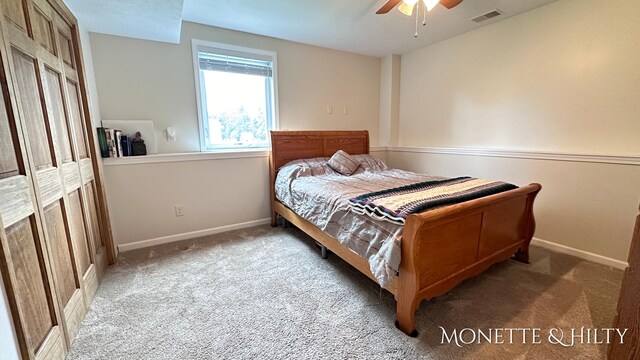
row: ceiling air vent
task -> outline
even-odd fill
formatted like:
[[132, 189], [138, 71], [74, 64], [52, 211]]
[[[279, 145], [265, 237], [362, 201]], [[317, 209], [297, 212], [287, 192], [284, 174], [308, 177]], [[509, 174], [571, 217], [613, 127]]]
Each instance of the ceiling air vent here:
[[486, 20], [502, 15], [504, 13], [501, 11], [496, 9], [483, 14], [477, 16], [470, 19], [472, 21], [479, 23]]

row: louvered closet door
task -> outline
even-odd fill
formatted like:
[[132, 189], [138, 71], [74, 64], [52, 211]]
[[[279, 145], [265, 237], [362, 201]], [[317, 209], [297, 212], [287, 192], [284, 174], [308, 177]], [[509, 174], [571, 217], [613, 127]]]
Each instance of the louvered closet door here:
[[74, 63], [71, 28], [46, 0], [38, 1], [3, 0], [4, 27], [8, 60], [18, 113], [24, 136], [31, 170], [34, 175], [34, 188], [48, 255], [51, 265], [56, 294], [67, 346], [73, 339], [97, 287], [96, 266], [100, 256], [94, 244], [100, 242], [99, 224], [91, 218], [95, 215], [94, 194], [86, 189], [94, 184], [91, 162], [87, 155], [87, 148], [79, 103], [78, 78]]
[[[15, 102], [12, 102], [6, 78], [8, 57], [4, 46], [0, 46], [0, 211], [0, 266], [12, 311], [13, 320], [18, 337], [21, 353], [24, 359], [36, 359], [63, 358], [65, 349], [58, 308], [55, 301], [57, 297], [52, 283], [53, 274], [47, 254], [42, 227], [29, 170], [26, 161], [26, 146], [20, 126], [14, 115]], [[47, 157], [47, 148], [42, 148], [38, 156]]]

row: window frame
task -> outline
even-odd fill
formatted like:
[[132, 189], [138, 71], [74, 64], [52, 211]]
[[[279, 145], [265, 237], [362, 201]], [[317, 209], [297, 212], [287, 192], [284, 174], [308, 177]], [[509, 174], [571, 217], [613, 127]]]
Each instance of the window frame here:
[[[204, 102], [206, 94], [200, 72], [198, 52], [209, 52], [217, 54], [223, 54], [231, 52], [240, 56], [245, 56], [250, 59], [252, 56], [265, 57], [270, 57], [272, 64], [272, 71], [271, 86], [267, 90], [267, 96], [271, 95], [271, 102], [267, 101], [265, 110], [267, 118], [267, 132], [279, 129], [278, 89], [277, 72], [277, 52], [245, 47], [223, 43], [192, 39], [192, 57], [194, 69], [194, 74], [198, 121], [198, 126], [201, 152], [235, 152], [258, 151], [270, 150], [271, 146], [270, 141], [270, 136], [267, 135], [267, 145], [263, 147], [241, 146], [227, 146], [211, 147], [208, 143], [208, 137], [206, 134], [208, 127], [204, 114], [206, 109]], [[268, 127], [269, 123], [269, 117], [271, 117], [271, 128]]]

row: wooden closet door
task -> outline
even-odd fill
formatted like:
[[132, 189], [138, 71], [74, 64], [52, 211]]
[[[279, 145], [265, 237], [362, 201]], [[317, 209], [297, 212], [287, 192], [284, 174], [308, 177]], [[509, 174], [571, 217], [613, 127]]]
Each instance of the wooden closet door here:
[[[96, 260], [94, 247], [89, 235], [94, 233], [93, 225], [86, 214], [90, 214], [85, 186], [93, 179], [92, 171], [86, 171], [87, 150], [84, 135], [78, 134], [73, 105], [77, 96], [68, 84], [79, 81], [70, 54], [74, 52], [71, 43], [64, 40], [70, 37], [70, 27], [46, 0], [21, 1], [17, 0], [7, 0], [15, 6], [9, 7], [13, 13], [5, 14], [4, 28], [9, 65], [20, 121], [24, 126], [24, 134], [38, 207], [48, 255], [51, 265], [53, 282], [67, 346], [71, 344], [97, 287]], [[24, 21], [15, 20], [23, 17]]]
[[[83, 200], [85, 204], [85, 218], [87, 222], [88, 236], [90, 240], [90, 246], [91, 256], [96, 267], [95, 272], [99, 277], [105, 272], [108, 265], [107, 249], [100, 231], [100, 218], [98, 215], [98, 204], [95, 180], [93, 170], [91, 154], [87, 140], [88, 136], [82, 109], [83, 107], [79, 84], [76, 78], [66, 78], [66, 88], [68, 95], [68, 103], [69, 115], [73, 130], [73, 134], [77, 148], [77, 153], [81, 176]], [[65, 42], [65, 32], [59, 32], [61, 43]], [[68, 68], [71, 63], [65, 61], [65, 66]], [[72, 46], [72, 42], [70, 40], [67, 45]], [[71, 70], [67, 68], [67, 75]]]
[[73, 54], [77, 53], [75, 46], [77, 42], [71, 25], [63, 21], [61, 17], [56, 14], [56, 32], [57, 40], [60, 46], [60, 58], [64, 67], [65, 79], [64, 86], [67, 96], [67, 108], [72, 136], [80, 171], [82, 201], [84, 205], [83, 212], [86, 223], [87, 235], [92, 262], [95, 266], [92, 277], [87, 283], [94, 292], [97, 287], [97, 278], [104, 274], [108, 265], [108, 255], [104, 240], [100, 230], [101, 228], [95, 179], [94, 175], [92, 154], [88, 140], [88, 131], [85, 120], [77, 65]]
[[75, 52], [72, 27], [55, 11], [53, 15], [54, 25], [54, 38], [59, 50], [57, 54], [62, 71], [61, 76], [54, 81], [55, 92], [60, 92], [64, 101], [58, 102], [64, 110], [60, 112], [60, 116], [65, 116], [63, 123], [67, 132], [66, 142], [70, 140], [73, 160], [63, 164], [63, 170], [73, 232], [72, 237], [76, 250], [77, 265], [85, 285], [85, 301], [87, 309], [97, 289], [98, 282], [97, 278], [105, 272], [107, 264], [107, 254], [104, 247], [97, 216], [97, 210], [95, 204], [94, 193], [87, 191], [87, 187], [94, 186], [93, 166], [87, 141], [87, 133], [84, 126], [77, 68], [73, 55]]
[[[23, 359], [38, 359], [63, 358], [65, 350], [64, 340], [60, 325], [60, 315], [55, 301], [56, 293], [52, 283], [53, 274], [48, 257], [32, 181], [28, 165], [25, 160], [27, 156], [26, 144], [20, 122], [16, 122], [15, 107], [6, 79], [8, 58], [4, 45], [0, 39], [0, 97], [0, 268], [6, 289], [21, 352]], [[47, 148], [40, 148], [38, 157], [45, 158], [47, 154]], [[0, 28], [0, 36], [4, 30]]]

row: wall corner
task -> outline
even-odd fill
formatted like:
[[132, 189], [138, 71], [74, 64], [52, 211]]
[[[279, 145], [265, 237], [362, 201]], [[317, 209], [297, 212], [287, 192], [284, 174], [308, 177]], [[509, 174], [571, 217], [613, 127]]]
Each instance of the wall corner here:
[[391, 146], [398, 145], [400, 88], [400, 69], [401, 55], [392, 54], [381, 58], [380, 93], [379, 145], [383, 146]]

